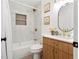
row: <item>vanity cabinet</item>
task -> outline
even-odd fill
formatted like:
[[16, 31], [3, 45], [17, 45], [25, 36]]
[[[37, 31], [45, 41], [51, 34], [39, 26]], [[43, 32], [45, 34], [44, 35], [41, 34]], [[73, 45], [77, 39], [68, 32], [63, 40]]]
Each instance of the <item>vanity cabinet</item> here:
[[54, 39], [49, 38], [45, 37], [43, 37], [43, 49], [42, 56], [43, 54], [42, 59], [73, 59], [73, 45], [70, 43], [68, 43]]

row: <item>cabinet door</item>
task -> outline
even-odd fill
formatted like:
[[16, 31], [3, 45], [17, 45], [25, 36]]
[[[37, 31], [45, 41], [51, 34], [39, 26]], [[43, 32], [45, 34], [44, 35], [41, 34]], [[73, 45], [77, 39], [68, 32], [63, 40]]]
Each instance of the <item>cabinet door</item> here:
[[61, 52], [59, 49], [59, 59], [73, 59], [73, 55], [72, 55], [61, 50]]
[[59, 51], [56, 47], [54, 50], [54, 59], [59, 59]]
[[53, 49], [50, 45], [44, 44], [43, 49], [43, 55], [42, 59], [54, 59], [54, 54]]
[[68, 57], [68, 53], [64, 52], [62, 54], [62, 59], [70, 59]]
[[73, 55], [69, 54], [68, 56], [70, 57], [67, 58], [72, 59], [73, 59]]
[[68, 53], [71, 55], [73, 55], [73, 45], [72, 44], [68, 44]]
[[63, 53], [62, 50], [59, 50], [59, 54], [58, 52], [59, 56], [59, 59], [64, 59], [62, 58], [63, 56], [62, 57]]
[[73, 59], [73, 45], [71, 44], [68, 45], [68, 52], [69, 50], [68, 55], [69, 53], [68, 57], [69, 55], [69, 59]]
[[48, 54], [47, 49], [48, 51], [47, 47], [48, 49], [47, 45], [43, 44], [43, 54], [42, 59], [47, 59], [48, 58], [47, 55], [48, 57], [47, 52]]
[[50, 58], [48, 59], [55, 59], [54, 56], [54, 47], [52, 46], [50, 46], [49, 50]]

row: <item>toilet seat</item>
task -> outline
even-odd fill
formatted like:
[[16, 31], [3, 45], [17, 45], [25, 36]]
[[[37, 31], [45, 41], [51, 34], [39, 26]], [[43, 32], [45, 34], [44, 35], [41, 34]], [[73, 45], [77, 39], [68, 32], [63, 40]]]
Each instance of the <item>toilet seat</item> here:
[[43, 46], [40, 44], [35, 44], [31, 46], [31, 52], [33, 53], [37, 53], [41, 52]]
[[41, 49], [42, 47], [42, 45], [40, 44], [35, 44], [33, 45], [32, 45], [31, 49]]

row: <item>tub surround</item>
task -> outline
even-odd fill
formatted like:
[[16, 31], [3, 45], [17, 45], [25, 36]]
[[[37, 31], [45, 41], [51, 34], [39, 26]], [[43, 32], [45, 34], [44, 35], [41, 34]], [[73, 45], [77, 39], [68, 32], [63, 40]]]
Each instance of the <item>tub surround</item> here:
[[66, 42], [71, 43], [73, 43], [73, 38], [65, 36], [57, 35], [46, 34], [42, 34], [43, 37], [47, 37], [53, 39]]

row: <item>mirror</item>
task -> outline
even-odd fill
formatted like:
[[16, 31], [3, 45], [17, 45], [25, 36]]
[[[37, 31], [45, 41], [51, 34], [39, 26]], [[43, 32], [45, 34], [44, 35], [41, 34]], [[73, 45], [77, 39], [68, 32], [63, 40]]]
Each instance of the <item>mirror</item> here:
[[66, 3], [62, 6], [61, 7], [59, 10], [58, 15], [58, 27], [61, 31], [65, 32], [69, 32], [73, 30], [73, 25], [74, 27], [73, 22], [73, 18], [74, 20], [73, 15], [73, 7], [74, 7], [73, 3], [69, 2], [70, 3]]

